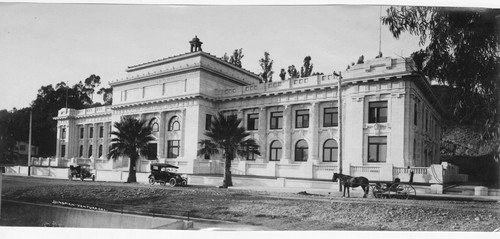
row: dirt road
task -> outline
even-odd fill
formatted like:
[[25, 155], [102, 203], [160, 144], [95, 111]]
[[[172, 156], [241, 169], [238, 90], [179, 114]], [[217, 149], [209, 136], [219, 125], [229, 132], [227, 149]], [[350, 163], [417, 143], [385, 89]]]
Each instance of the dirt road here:
[[301, 195], [297, 193], [260, 192], [245, 190], [221, 189], [213, 187], [199, 186], [178, 187], [174, 188], [154, 185], [58, 180], [57, 179], [4, 176], [3, 198], [13, 200], [50, 202], [54, 200], [97, 206], [107, 209], [162, 214], [169, 214], [234, 222], [240, 224], [265, 227], [277, 230], [362, 230], [425, 231], [492, 231], [500, 227], [500, 203], [416, 200], [343, 198], [336, 194], [332, 196], [314, 195]]

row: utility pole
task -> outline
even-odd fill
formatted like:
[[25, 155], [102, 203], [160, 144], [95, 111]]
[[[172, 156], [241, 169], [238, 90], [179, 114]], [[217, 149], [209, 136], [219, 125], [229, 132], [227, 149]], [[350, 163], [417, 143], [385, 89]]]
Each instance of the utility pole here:
[[[342, 76], [340, 71], [338, 74], [334, 71], [334, 76], [338, 77], [338, 105], [338, 129], [339, 127], [338, 133], [339, 131], [338, 153], [339, 159], [338, 157], [339, 165], [338, 163], [339, 172], [341, 175], [343, 171], [342, 168], [342, 161], [343, 163], [342, 157], [342, 153], [343, 149], [342, 144], [342, 116], [342, 95], [341, 84]], [[339, 179], [339, 191], [342, 192], [342, 186]]]
[[31, 176], [31, 155], [32, 145], [31, 147], [32, 141], [31, 142], [32, 136], [32, 112], [30, 109], [30, 118], [29, 131], [28, 148], [28, 176]]

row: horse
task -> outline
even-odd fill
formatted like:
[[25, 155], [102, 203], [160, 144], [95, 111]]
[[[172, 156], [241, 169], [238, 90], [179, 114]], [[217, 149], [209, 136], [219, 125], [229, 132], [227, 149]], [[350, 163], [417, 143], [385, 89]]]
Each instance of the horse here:
[[345, 197], [345, 193], [347, 188], [348, 197], [350, 197], [349, 187], [355, 188], [356, 187], [361, 186], [364, 192], [363, 198], [366, 198], [368, 193], [369, 193], [369, 181], [367, 178], [363, 177], [350, 177], [352, 176], [336, 173], [334, 173], [333, 176], [332, 181], [335, 182], [338, 178], [340, 181], [341, 185], [343, 185], [343, 197]]

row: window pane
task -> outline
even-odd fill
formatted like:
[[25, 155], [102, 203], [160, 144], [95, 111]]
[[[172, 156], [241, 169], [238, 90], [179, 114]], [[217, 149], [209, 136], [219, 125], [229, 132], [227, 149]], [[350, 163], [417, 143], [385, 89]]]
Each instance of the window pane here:
[[369, 117], [368, 115], [369, 119], [368, 118], [369, 122], [370, 123], [376, 123], [376, 109], [374, 108], [369, 108]]
[[324, 145], [325, 149], [327, 147], [331, 148], [336, 147], [338, 147], [337, 142], [334, 140], [330, 139], [326, 141]]
[[369, 144], [368, 153], [368, 162], [377, 162], [377, 145], [375, 144], [371, 144], [370, 146]]
[[379, 111], [379, 117], [378, 122], [387, 122], [387, 108], [380, 108]]
[[383, 144], [381, 145], [379, 145], [379, 162], [386, 162], [387, 145]]
[[305, 148], [309, 147], [308, 146], [307, 142], [304, 140], [299, 140], [296, 145], [296, 147]]
[[369, 137], [369, 143], [387, 143], [387, 137], [383, 136], [379, 137]]
[[211, 118], [212, 120], [212, 115], [208, 114], [206, 115], [205, 130], [209, 130], [211, 125], [211, 120], [212, 122]]
[[328, 162], [332, 161], [332, 149], [326, 148], [323, 151], [323, 161]]
[[336, 148], [335, 147], [332, 151], [332, 160], [333, 162], [337, 162], [338, 160], [337, 161], [338, 157], [338, 149]]

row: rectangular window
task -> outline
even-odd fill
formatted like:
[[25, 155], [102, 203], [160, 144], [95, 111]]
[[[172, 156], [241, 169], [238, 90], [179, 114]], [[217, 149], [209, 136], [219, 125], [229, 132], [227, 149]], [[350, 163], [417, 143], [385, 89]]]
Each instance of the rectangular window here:
[[271, 112], [270, 125], [270, 129], [282, 129], [283, 125], [283, 112]]
[[386, 162], [387, 146], [387, 139], [386, 135], [381, 137], [368, 137], [368, 162]]
[[61, 128], [61, 139], [65, 139], [66, 137], [66, 128]]
[[65, 157], [66, 145], [61, 145], [61, 155], [60, 153], [61, 157]]
[[377, 102], [369, 102], [369, 123], [382, 123], [387, 122], [387, 101], [381, 101]]
[[296, 113], [296, 128], [308, 128], [309, 126], [309, 110], [297, 110]]
[[180, 148], [180, 140], [168, 140], [167, 147], [168, 152], [167, 154], [167, 158], [176, 158], [179, 156]]
[[338, 126], [338, 108], [336, 107], [333, 107], [329, 108], [324, 108], [323, 121], [323, 127], [334, 127]]
[[247, 151], [249, 152], [247, 156], [246, 155], [246, 160], [251, 161], [255, 161], [256, 159], [256, 154], [251, 151], [251, 150], [255, 148], [250, 147], [247, 147]]
[[104, 132], [104, 126], [100, 126], [99, 129], [99, 138], [103, 138]]
[[148, 145], [148, 149], [150, 152], [154, 152], [151, 154], [155, 157], [153, 158], [148, 158], [148, 160], [153, 160], [157, 159], [157, 155], [158, 149], [157, 143], [151, 143], [149, 144]]
[[89, 130], [89, 138], [93, 138], [93, 133], [94, 127], [90, 127]]
[[205, 130], [209, 130], [211, 125], [212, 119], [212, 115], [208, 114], [206, 114]]
[[80, 139], [83, 139], [84, 137], [84, 127], [81, 127], [80, 130]]
[[415, 103], [414, 108], [414, 125], [417, 126], [418, 124], [418, 107], [417, 103]]
[[258, 130], [258, 126], [259, 114], [257, 113], [253, 113], [255, 114], [248, 114], [247, 117], [247, 130]]

